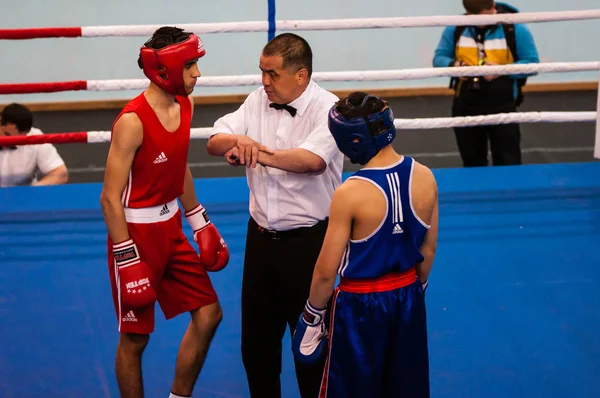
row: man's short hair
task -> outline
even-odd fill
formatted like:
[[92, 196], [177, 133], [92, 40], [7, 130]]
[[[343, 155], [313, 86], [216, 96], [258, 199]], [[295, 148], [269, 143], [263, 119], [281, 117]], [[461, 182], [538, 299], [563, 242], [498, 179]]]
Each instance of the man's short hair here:
[[346, 119], [348, 119], [367, 116], [371, 114], [380, 112], [385, 108], [386, 104], [383, 100], [375, 96], [368, 98], [363, 107], [360, 106], [365, 98], [368, 94], [364, 92], [353, 92], [346, 98], [339, 101], [336, 106], [339, 113]]
[[479, 14], [483, 11], [493, 9], [495, 2], [494, 0], [463, 0], [463, 5], [466, 11], [471, 14]]
[[[186, 40], [191, 34], [191, 32], [186, 32], [180, 28], [168, 26], [163, 26], [155, 31], [152, 36], [144, 45], [147, 47], [152, 48], [157, 50], [173, 44], [182, 42]], [[143, 68], [140, 55], [138, 58], [138, 65], [140, 69], [144, 69]]]
[[309, 79], [312, 74], [312, 60], [313, 56], [311, 48], [307, 41], [298, 35], [291, 33], [284, 33], [275, 37], [267, 43], [263, 49], [263, 55], [268, 56], [281, 56], [283, 59], [283, 69], [291, 68], [297, 71], [303, 68], [305, 68], [308, 72]]
[[4, 107], [0, 116], [1, 119], [0, 124], [4, 126], [8, 124], [15, 124], [17, 129], [21, 133], [26, 133], [30, 131], [32, 127], [33, 123], [33, 114], [29, 108], [21, 104], [17, 103], [12, 103]]

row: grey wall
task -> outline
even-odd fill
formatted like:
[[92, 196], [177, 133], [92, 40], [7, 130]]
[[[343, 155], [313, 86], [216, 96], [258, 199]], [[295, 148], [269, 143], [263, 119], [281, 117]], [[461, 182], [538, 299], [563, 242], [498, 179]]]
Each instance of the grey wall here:
[[[1, 29], [38, 27], [162, 25], [257, 21], [267, 24], [270, 3], [274, 3], [277, 21], [379, 18], [386, 17], [426, 17], [459, 15], [465, 12], [461, 0], [429, 0], [425, 1], [403, 0], [306, 0], [298, 1], [234, 0], [205, 1], [191, 0], [104, 0], [100, 1], [52, 0], [3, 0], [0, 15]], [[85, 80], [144, 79], [136, 61], [140, 46], [150, 37], [152, 29], [135, 36], [91, 37], [25, 40], [2, 40], [2, 60], [0, 68], [3, 83], [52, 82]], [[443, 26], [417, 28], [300, 30], [295, 32], [307, 39], [314, 51], [314, 72], [357, 71], [377, 71], [394, 69], [431, 68], [433, 54], [444, 30]], [[542, 62], [566, 62], [599, 61], [597, 38], [600, 27], [600, 19], [586, 20], [558, 21], [526, 24], [532, 33]], [[261, 32], [201, 34], [207, 53], [198, 64], [204, 77], [252, 75], [260, 74], [258, 63], [260, 53], [268, 38], [266, 30]], [[95, 91], [81, 90], [68, 92], [0, 95], [0, 103], [19, 102], [54, 102], [127, 98], [136, 94], [131, 91]], [[598, 8], [599, 0], [506, 0], [522, 13], [591, 10]], [[395, 81], [358, 81], [328, 82], [325, 87], [334, 90], [377, 88], [387, 89], [391, 84], [407, 87], [445, 86], [448, 78], [430, 78]], [[586, 82], [598, 79], [598, 70], [557, 73], [541, 73], [531, 78], [529, 83]], [[202, 87], [202, 93], [208, 95], [233, 94], [250, 91], [251, 87], [226, 86], [222, 87]], [[281, 24], [277, 24], [276, 34], [284, 33]]]
[[[523, 163], [543, 163], [592, 161], [595, 130], [595, 123], [541, 123], [522, 125]], [[433, 168], [461, 167], [452, 129], [435, 129], [431, 130], [399, 130], [395, 145], [398, 150]], [[35, 126], [47, 133], [100, 130], [110, 130], [112, 122], [120, 111], [116, 110], [38, 112], [35, 116]], [[71, 172], [70, 183], [102, 181], [108, 144], [65, 144], [57, 146]], [[596, 111], [598, 93], [594, 90], [550, 93], [527, 93], [525, 102], [519, 111]], [[451, 97], [421, 97], [391, 98], [390, 103], [397, 118], [450, 117]], [[194, 177], [244, 176], [244, 168], [231, 168], [224, 160], [206, 155], [206, 140], [192, 140], [189, 157]], [[196, 108], [192, 127], [209, 127], [220, 116], [236, 109], [238, 104], [225, 105], [203, 105]], [[352, 170], [353, 165], [347, 164], [346, 170]]]

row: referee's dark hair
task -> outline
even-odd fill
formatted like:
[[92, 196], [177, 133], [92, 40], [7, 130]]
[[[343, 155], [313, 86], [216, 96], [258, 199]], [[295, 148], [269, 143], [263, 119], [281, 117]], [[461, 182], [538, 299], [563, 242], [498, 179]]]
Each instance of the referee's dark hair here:
[[297, 71], [303, 68], [308, 71], [308, 77], [310, 78], [312, 74], [312, 60], [313, 56], [311, 48], [307, 41], [298, 35], [291, 33], [284, 33], [275, 37], [268, 42], [263, 49], [263, 55], [268, 56], [281, 56], [283, 59], [283, 68], [288, 68], [290, 67]]

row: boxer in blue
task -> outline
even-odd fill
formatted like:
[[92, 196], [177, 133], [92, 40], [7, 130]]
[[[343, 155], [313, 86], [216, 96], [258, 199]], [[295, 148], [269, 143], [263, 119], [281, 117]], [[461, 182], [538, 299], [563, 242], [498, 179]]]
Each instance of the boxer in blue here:
[[[393, 113], [384, 100], [361, 92], [355, 92], [333, 106], [329, 114], [329, 128], [339, 148], [352, 162], [364, 166], [334, 191], [328, 228], [315, 268], [309, 297], [294, 334], [292, 348], [295, 356], [299, 361], [312, 362], [328, 356], [319, 397], [337, 398], [429, 397], [429, 358], [424, 293], [435, 255], [438, 224], [438, 193], [436, 181], [431, 170], [408, 157], [397, 153], [391, 144], [396, 135]], [[340, 275], [340, 284], [334, 289], [336, 275]], [[326, 325], [327, 303], [332, 300]]]

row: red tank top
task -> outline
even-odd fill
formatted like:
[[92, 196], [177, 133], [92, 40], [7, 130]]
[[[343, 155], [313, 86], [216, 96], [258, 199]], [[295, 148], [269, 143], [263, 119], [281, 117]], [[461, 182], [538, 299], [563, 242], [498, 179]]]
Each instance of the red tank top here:
[[127, 104], [120, 113], [115, 122], [125, 113], [134, 112], [139, 118], [143, 125], [143, 142], [134, 158], [125, 190], [122, 195], [122, 203], [124, 207], [135, 208], [143, 208], [161, 205], [169, 202], [180, 196], [183, 192], [184, 177], [187, 169], [187, 160], [190, 136], [191, 116], [191, 105], [188, 98], [176, 96], [176, 100], [180, 106], [180, 126], [173, 132], [167, 131], [162, 124], [142, 93]]

